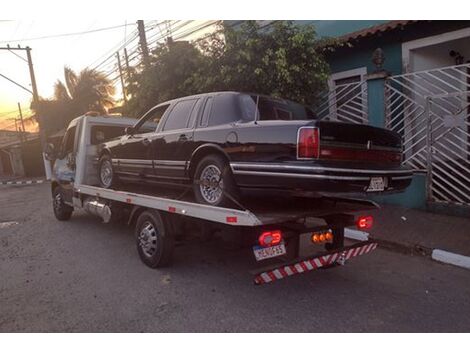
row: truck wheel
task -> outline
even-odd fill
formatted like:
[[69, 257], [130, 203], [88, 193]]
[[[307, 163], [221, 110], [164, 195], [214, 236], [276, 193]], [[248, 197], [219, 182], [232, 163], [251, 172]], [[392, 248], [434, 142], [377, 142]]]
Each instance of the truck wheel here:
[[193, 188], [195, 196], [197, 202], [203, 204], [207, 204], [215, 206], [230, 206], [233, 202], [227, 194], [236, 199], [238, 198], [238, 190], [233, 179], [233, 175], [227, 162], [220, 155], [208, 155], [201, 160], [198, 164], [193, 179]]
[[117, 185], [117, 176], [115, 175], [112, 163], [111, 156], [105, 153], [101, 157], [99, 161], [98, 173], [100, 184], [103, 188], [107, 188], [108, 189], [113, 187]]
[[61, 221], [65, 221], [69, 220], [71, 216], [74, 208], [64, 203], [64, 199], [61, 187], [59, 186], [58, 186], [54, 188], [53, 193], [53, 208], [54, 214], [57, 220]]
[[174, 246], [174, 239], [171, 233], [167, 232], [169, 228], [165, 223], [164, 220], [158, 211], [150, 211], [146, 210], [140, 214], [136, 222], [135, 233], [137, 244], [137, 249], [141, 260], [150, 268], [156, 268], [168, 265], [171, 259]]

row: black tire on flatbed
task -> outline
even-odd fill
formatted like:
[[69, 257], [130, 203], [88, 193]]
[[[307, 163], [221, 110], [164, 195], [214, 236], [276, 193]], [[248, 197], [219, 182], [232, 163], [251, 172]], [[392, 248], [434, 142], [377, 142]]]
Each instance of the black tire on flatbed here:
[[[119, 181], [117, 176], [114, 171], [114, 166], [113, 168], [111, 156], [107, 153], [105, 153], [100, 157], [98, 167], [98, 176], [101, 188], [102, 187], [108, 189], [114, 188], [119, 185], [118, 184]], [[109, 172], [110, 181], [106, 180], [103, 179], [103, 167], [109, 168], [108, 172]]]
[[174, 247], [174, 237], [170, 230], [171, 228], [166, 220], [164, 215], [155, 210], [144, 210], [139, 216], [136, 222], [135, 229], [135, 235], [137, 248], [140, 258], [144, 264], [151, 268], [155, 268], [168, 266], [171, 260]]
[[[201, 204], [206, 204], [214, 206], [227, 207], [233, 206], [234, 204], [233, 199], [237, 200], [239, 197], [239, 191], [235, 183], [228, 161], [218, 154], [209, 154], [199, 161], [196, 167], [193, 179], [193, 190], [197, 202]], [[210, 168], [219, 175], [214, 178], [220, 177], [219, 180], [223, 182], [223, 186], [214, 187], [210, 186], [205, 189], [203, 182], [207, 181], [208, 176], [204, 176], [209, 173]], [[211, 200], [210, 197], [214, 197]]]

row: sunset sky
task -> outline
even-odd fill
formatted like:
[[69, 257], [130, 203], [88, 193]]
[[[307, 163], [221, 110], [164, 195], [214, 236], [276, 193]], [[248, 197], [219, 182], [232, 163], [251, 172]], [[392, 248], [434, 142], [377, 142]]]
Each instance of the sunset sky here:
[[[47, 99], [52, 96], [54, 83], [63, 77], [63, 70], [65, 65], [69, 66], [77, 72], [88, 66], [92, 67], [108, 57], [131, 36], [137, 28], [135, 20], [114, 20], [110, 18], [97, 20], [37, 21], [30, 20], [24, 21], [0, 21], [0, 47], [5, 47], [8, 43], [13, 48], [19, 44], [23, 47], [28, 46], [32, 48], [32, 55], [39, 95]], [[163, 38], [169, 29], [174, 37], [182, 36], [186, 40], [190, 40], [209, 32], [214, 29], [210, 25], [212, 21], [172, 21], [166, 23], [162, 20], [156, 21], [144, 21], [149, 26], [147, 36], [150, 48], [154, 47], [157, 40]], [[24, 116], [30, 116], [29, 108], [31, 100], [31, 94], [0, 76], [0, 128], [14, 129], [14, 121], [10, 119], [18, 116], [16, 103], [20, 102], [24, 111]], [[0, 50], [0, 73], [31, 90], [29, 71], [27, 63], [7, 50]], [[115, 56], [99, 68], [107, 72], [112, 71], [116, 63]], [[127, 48], [131, 58], [137, 44], [137, 40], [133, 40]], [[15, 51], [26, 59], [26, 52]], [[190, 33], [198, 28], [202, 28], [198, 32]], [[100, 30], [110, 27], [119, 27], [110, 29]], [[110, 78], [117, 77], [113, 74]], [[83, 32], [95, 31], [90, 33]]]

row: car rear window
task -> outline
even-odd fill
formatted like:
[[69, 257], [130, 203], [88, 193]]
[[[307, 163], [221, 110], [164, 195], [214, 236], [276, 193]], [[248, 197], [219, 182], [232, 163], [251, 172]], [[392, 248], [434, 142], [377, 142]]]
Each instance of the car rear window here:
[[245, 120], [270, 120], [310, 120], [317, 119], [312, 109], [307, 106], [292, 101], [281, 99], [268, 97], [253, 95], [241, 95], [241, 101], [242, 109]]

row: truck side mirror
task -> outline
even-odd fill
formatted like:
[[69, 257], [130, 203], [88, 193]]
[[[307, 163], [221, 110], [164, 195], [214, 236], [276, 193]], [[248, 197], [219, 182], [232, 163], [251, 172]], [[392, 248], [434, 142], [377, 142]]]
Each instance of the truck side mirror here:
[[44, 153], [47, 160], [52, 161], [56, 159], [57, 157], [57, 152], [53, 143], [48, 143], [45, 147]]
[[133, 135], [135, 131], [134, 128], [135, 127], [130, 126], [128, 128], [127, 126], [124, 130], [124, 133], [127, 135]]

